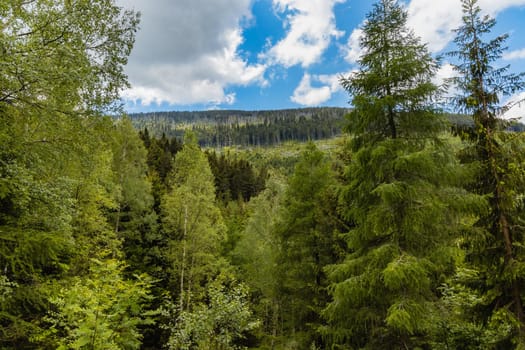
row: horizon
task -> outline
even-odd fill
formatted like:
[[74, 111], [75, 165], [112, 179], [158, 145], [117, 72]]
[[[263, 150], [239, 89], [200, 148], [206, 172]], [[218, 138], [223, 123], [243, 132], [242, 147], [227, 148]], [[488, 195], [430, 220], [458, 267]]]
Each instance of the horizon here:
[[[141, 12], [141, 21], [134, 48], [125, 69], [132, 87], [122, 93], [122, 102], [127, 113], [171, 111], [246, 110], [254, 111], [292, 109], [307, 107], [332, 107], [349, 108], [350, 95], [339, 84], [339, 78], [358, 68], [360, 26], [372, 7], [372, 1], [342, 0], [234, 0], [211, 2], [204, 0], [159, 0], [150, 3], [138, 0], [117, 0], [119, 6]], [[453, 49], [453, 29], [459, 26], [461, 19], [460, 0], [444, 0], [438, 3], [428, 0], [411, 0], [403, 2], [408, 10], [408, 25], [426, 44], [435, 58]], [[525, 28], [522, 24], [525, 19], [525, 0], [509, 0], [496, 3], [490, 0], [479, 0], [481, 10], [495, 18], [497, 23], [489, 38], [508, 33], [507, 49], [498, 64], [502, 66], [509, 64], [511, 73], [525, 71]], [[449, 59], [443, 59], [441, 68], [436, 72], [435, 80], [438, 84], [453, 74]], [[511, 111], [512, 116], [524, 116], [525, 103]], [[504, 103], [525, 97], [525, 91], [501, 101]]]

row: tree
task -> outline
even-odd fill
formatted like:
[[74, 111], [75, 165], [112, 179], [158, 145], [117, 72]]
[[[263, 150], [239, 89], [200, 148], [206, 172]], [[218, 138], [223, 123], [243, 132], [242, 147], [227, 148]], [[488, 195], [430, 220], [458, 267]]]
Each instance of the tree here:
[[341, 257], [343, 242], [339, 240], [339, 232], [345, 228], [341, 221], [337, 216], [337, 208], [332, 204], [337, 202], [335, 188], [335, 180], [328, 161], [323, 153], [317, 149], [313, 143], [309, 143], [296, 166], [285, 193], [279, 218], [275, 229], [280, 248], [277, 262], [279, 267], [279, 290], [283, 303], [283, 315], [286, 332], [290, 333], [290, 341], [297, 342], [300, 348], [306, 348], [313, 344], [322, 348], [323, 344], [317, 328], [322, 324], [320, 313], [326, 306], [329, 299], [327, 289], [328, 284], [324, 269], [328, 265], [339, 262]]
[[81, 1], [55, 1], [51, 0], [39, 1], [7, 1], [0, 6], [0, 12], [3, 22], [0, 38], [1, 58], [0, 103], [30, 109], [44, 109], [48, 112], [77, 113], [81, 111], [103, 111], [118, 101], [120, 89], [128, 85], [123, 69], [133, 45], [139, 18], [138, 14], [115, 5], [113, 0]]
[[[112, 154], [108, 150], [104, 130], [108, 130], [108, 120], [100, 118], [100, 112], [110, 109], [118, 102], [118, 91], [127, 84], [123, 68], [133, 43], [139, 17], [131, 11], [124, 11], [109, 0], [85, 1], [30, 1], [2, 1], [0, 8], [0, 112], [0, 240], [0, 263], [5, 277], [11, 286], [7, 306], [0, 311], [0, 348], [34, 348], [33, 335], [39, 332], [42, 318], [47, 313], [47, 301], [54, 292], [53, 284], [67, 275], [87, 273], [90, 260], [82, 258], [94, 252], [86, 242], [99, 242], [107, 224], [103, 209], [113, 208], [114, 200], [111, 166]], [[118, 243], [108, 235], [103, 243], [107, 247], [118, 248]]]
[[153, 209], [152, 187], [147, 176], [148, 168], [146, 162], [147, 152], [138, 134], [127, 117], [117, 121], [112, 133], [113, 139], [113, 170], [116, 183], [118, 187], [117, 207], [114, 213], [110, 213], [111, 223], [118, 237], [123, 240], [123, 248], [126, 259], [132, 271], [141, 273], [146, 272], [158, 278], [162, 277], [163, 263], [159, 250], [166, 243], [158, 231], [157, 216]]
[[56, 348], [61, 349], [140, 349], [142, 336], [139, 331], [139, 326], [152, 323], [152, 313], [144, 312], [145, 306], [151, 301], [150, 290], [152, 282], [149, 277], [145, 275], [137, 276], [135, 281], [125, 280], [123, 276], [123, 268], [117, 260], [107, 258], [101, 261], [95, 259], [89, 275], [82, 278], [76, 277], [60, 290], [57, 297], [50, 299], [58, 311], [51, 314], [46, 320], [52, 325], [41, 335], [45, 338], [54, 338]]
[[172, 190], [164, 197], [161, 206], [163, 215], [162, 220], [163, 228], [169, 239], [167, 256], [172, 265], [172, 282], [178, 293], [180, 311], [192, 310], [192, 303], [202, 299], [206, 282], [211, 279], [220, 267], [218, 261], [221, 241], [224, 233], [224, 226], [220, 212], [215, 203], [215, 196], [214, 179], [205, 154], [200, 150], [195, 135], [188, 133], [185, 140], [183, 149], [177, 153], [174, 166], [174, 171], [170, 177]]
[[523, 176], [523, 147], [520, 143], [521, 138], [502, 131], [503, 122], [501, 116], [510, 106], [501, 105], [500, 100], [503, 96], [512, 94], [525, 88], [525, 73], [517, 74], [508, 73], [509, 66], [494, 67], [505, 49], [504, 44], [509, 35], [502, 35], [486, 40], [496, 21], [488, 16], [483, 16], [476, 0], [463, 0], [463, 23], [456, 31], [455, 42], [458, 48], [449, 54], [459, 62], [453, 66], [460, 75], [452, 80], [461, 93], [453, 100], [462, 111], [473, 115], [474, 129], [466, 138], [470, 145], [463, 154], [463, 161], [476, 166], [477, 171], [468, 188], [487, 198], [489, 210], [480, 212], [473, 231], [465, 237], [466, 261], [469, 267], [476, 270], [478, 278], [473, 280], [467, 285], [485, 302], [477, 308], [480, 323], [490, 326], [495, 323], [504, 322], [512, 331], [496, 345], [502, 348], [509, 348], [519, 342], [522, 347], [525, 343], [525, 315], [523, 303], [525, 281], [522, 272], [525, 267], [525, 252], [522, 247], [524, 242], [522, 194], [525, 190], [525, 176]]
[[243, 349], [236, 344], [244, 337], [245, 332], [250, 331], [259, 326], [259, 322], [255, 320], [249, 307], [248, 290], [244, 284], [221, 274], [216, 280], [209, 282], [207, 290], [207, 302], [198, 303], [191, 312], [187, 310], [180, 313], [175, 323], [168, 326], [172, 334], [167, 345], [167, 349], [215, 349], [219, 350], [236, 349]]
[[278, 259], [280, 248], [276, 230], [282, 208], [282, 198], [285, 186], [283, 178], [273, 174], [268, 181], [266, 189], [257, 196], [251, 199], [247, 207], [248, 216], [245, 228], [233, 253], [233, 263], [240, 268], [241, 280], [245, 281], [252, 293], [252, 302], [255, 313], [262, 323], [262, 342], [271, 348], [275, 348], [275, 343], [284, 335], [281, 325], [284, 315], [282, 307], [282, 296], [279, 291], [279, 275]]
[[[111, 131], [113, 158], [112, 168], [114, 175], [114, 181], [117, 186], [117, 207], [108, 214], [111, 227], [122, 243], [122, 249], [126, 264], [125, 277], [131, 278], [146, 273], [157, 281], [151, 290], [151, 295], [156, 298], [150, 305], [151, 310], [159, 307], [162, 300], [162, 294], [166, 291], [169, 265], [163, 252], [167, 245], [167, 238], [159, 231], [158, 217], [153, 208], [154, 202], [152, 194], [152, 186], [147, 175], [148, 167], [146, 163], [147, 152], [142, 141], [128, 118], [124, 117], [116, 121], [114, 127]], [[151, 324], [140, 327], [143, 337], [142, 348], [161, 348], [162, 341], [161, 330], [158, 324]]]
[[359, 61], [361, 68], [354, 74], [342, 80], [342, 84], [352, 96], [353, 111], [349, 114], [348, 131], [354, 136], [350, 143], [350, 159], [345, 172], [346, 178], [340, 197], [342, 215], [353, 226], [346, 236], [349, 251], [344, 261], [329, 268], [333, 300], [323, 312], [328, 322], [326, 333], [333, 343], [357, 348], [378, 349], [402, 349], [428, 345], [432, 328], [437, 316], [434, 302], [439, 296], [438, 286], [454, 271], [454, 251], [450, 246], [456, 230], [461, 207], [469, 207], [476, 198], [455, 187], [458, 169], [453, 156], [439, 134], [445, 126], [432, 103], [438, 89], [431, 81], [437, 65], [426, 49], [406, 26], [407, 12], [394, 0], [382, 0], [375, 4], [364, 25], [361, 46], [364, 52]]

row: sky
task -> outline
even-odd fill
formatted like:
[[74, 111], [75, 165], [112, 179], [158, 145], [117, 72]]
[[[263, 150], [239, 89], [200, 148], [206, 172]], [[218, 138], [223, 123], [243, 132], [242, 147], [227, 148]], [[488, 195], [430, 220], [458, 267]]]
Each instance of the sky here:
[[[116, 0], [120, 6], [141, 12], [141, 22], [134, 48], [125, 69], [132, 87], [122, 92], [125, 109], [130, 113], [158, 111], [228, 109], [258, 110], [324, 106], [348, 107], [350, 96], [340, 87], [339, 78], [358, 68], [360, 28], [374, 1], [352, 0]], [[437, 58], [452, 49], [453, 30], [461, 24], [461, 0], [407, 0], [402, 3], [408, 10], [408, 24]], [[505, 33], [509, 34], [508, 48], [498, 66], [510, 65], [512, 73], [525, 71], [525, 0], [478, 0], [483, 11], [496, 19], [497, 24], [492, 33], [495, 36]], [[436, 83], [454, 74], [445, 55], [436, 77]], [[510, 111], [509, 116], [518, 117], [525, 113], [525, 102]], [[513, 101], [525, 96], [523, 92], [508, 98]]]

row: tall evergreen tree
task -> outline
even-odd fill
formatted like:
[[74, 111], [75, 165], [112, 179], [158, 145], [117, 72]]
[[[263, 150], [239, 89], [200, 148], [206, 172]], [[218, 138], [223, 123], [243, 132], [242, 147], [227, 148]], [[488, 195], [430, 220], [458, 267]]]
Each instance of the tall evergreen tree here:
[[361, 46], [364, 52], [359, 61], [360, 70], [348, 78], [342, 80], [342, 84], [352, 96], [353, 111], [349, 115], [348, 131], [354, 136], [350, 144], [352, 154], [346, 170], [346, 183], [340, 197], [344, 217], [355, 225], [346, 236], [349, 252], [344, 262], [330, 268], [333, 299], [324, 312], [329, 324], [326, 332], [333, 343], [354, 348], [379, 349], [398, 349], [415, 348], [428, 343], [432, 324], [436, 315], [434, 305], [442, 279], [453, 271], [454, 261], [449, 244], [457, 219], [457, 209], [471, 199], [455, 187], [455, 162], [439, 134], [444, 125], [431, 101], [438, 89], [431, 81], [437, 65], [427, 50], [407, 27], [407, 12], [394, 0], [381, 0], [375, 4], [364, 25]]
[[523, 298], [525, 294], [525, 279], [523, 273], [525, 266], [525, 251], [523, 247], [525, 231], [522, 224], [524, 218], [522, 197], [525, 190], [525, 180], [523, 164], [523, 148], [515, 136], [502, 131], [503, 121], [500, 116], [510, 107], [500, 104], [501, 96], [510, 95], [525, 88], [525, 73], [513, 74], [508, 72], [509, 66], [497, 67], [497, 62], [506, 48], [504, 45], [508, 35], [501, 35], [491, 39], [486, 39], [496, 23], [490, 16], [483, 16], [476, 0], [463, 0], [463, 23], [456, 31], [457, 35], [455, 41], [458, 49], [450, 54], [459, 61], [454, 67], [459, 74], [453, 81], [461, 93], [455, 100], [458, 107], [473, 116], [474, 129], [467, 137], [471, 145], [465, 150], [463, 160], [475, 165], [478, 170], [471, 183], [470, 189], [487, 198], [490, 210], [480, 213], [474, 231], [466, 237], [467, 265], [477, 271], [477, 279], [468, 285], [484, 300], [477, 308], [480, 322], [491, 327], [491, 324], [504, 322], [510, 331], [506, 332], [506, 336], [500, 335], [499, 347], [509, 349], [518, 342], [525, 346], [525, 313], [523, 307]]
[[[152, 309], [157, 309], [161, 301], [161, 294], [165, 292], [168, 264], [162, 252], [167, 243], [166, 237], [159, 232], [158, 217], [153, 208], [154, 200], [152, 194], [152, 186], [147, 176], [147, 152], [145, 148], [146, 140], [151, 141], [145, 130], [146, 137], [143, 142], [127, 117], [116, 120], [112, 134], [113, 138], [113, 169], [115, 182], [118, 187], [117, 206], [115, 210], [110, 213], [110, 222], [117, 236], [122, 242], [122, 248], [127, 266], [125, 270], [125, 276], [129, 277], [146, 273], [155, 278], [156, 282], [151, 292], [154, 302], [148, 305]], [[142, 326], [143, 341], [141, 345], [143, 349], [156, 349], [161, 347], [162, 338], [159, 325], [154, 323]]]
[[275, 230], [280, 249], [278, 258], [280, 294], [283, 300], [283, 311], [285, 332], [291, 334], [288, 345], [295, 344], [300, 348], [307, 348], [311, 345], [324, 346], [318, 331], [321, 322], [320, 312], [328, 304], [327, 279], [323, 267], [339, 262], [343, 243], [338, 241], [339, 231], [344, 229], [337, 217], [335, 185], [335, 177], [325, 156], [313, 143], [309, 143], [296, 166], [285, 193], [279, 221]]

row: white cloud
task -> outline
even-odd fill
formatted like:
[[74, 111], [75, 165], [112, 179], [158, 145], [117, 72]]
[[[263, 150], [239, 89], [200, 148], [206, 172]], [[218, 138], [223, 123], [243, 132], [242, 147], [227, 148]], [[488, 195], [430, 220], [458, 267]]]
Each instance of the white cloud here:
[[408, 24], [422, 40], [424, 43], [428, 43], [429, 50], [433, 52], [440, 52], [454, 37], [453, 29], [459, 27], [461, 22], [462, 12], [461, 4], [459, 0], [442, 0], [438, 1], [432, 0], [412, 0], [408, 7]]
[[291, 100], [296, 103], [303, 105], [310, 106], [318, 105], [330, 99], [331, 95], [331, 91], [329, 86], [316, 87], [312, 87], [311, 82], [311, 77], [309, 73], [305, 73], [299, 85], [295, 90]]
[[200, 103], [209, 104], [234, 103], [235, 95], [227, 92], [227, 88], [233, 85], [266, 84], [264, 77], [266, 66], [262, 64], [250, 64], [239, 55], [238, 48], [243, 42], [241, 22], [251, 20], [251, 0], [161, 0], [153, 1], [131, 0], [118, 0], [122, 6], [134, 8], [142, 13], [141, 23], [135, 46], [126, 69], [132, 88], [123, 92], [123, 98], [130, 100], [139, 101], [144, 105], [166, 102], [172, 104], [195, 104]]
[[520, 6], [525, 5], [525, 0], [496, 0], [498, 1], [492, 0], [480, 0], [479, 3], [480, 7], [491, 15], [496, 16], [498, 12], [500, 12], [510, 7]]
[[525, 59], [525, 49], [520, 49], [522, 50], [517, 50], [513, 51], [503, 54], [503, 59], [508, 60], [521, 59]]
[[321, 56], [328, 47], [333, 36], [337, 38], [343, 35], [344, 33], [336, 29], [335, 20], [333, 9], [336, 3], [344, 2], [346, 0], [272, 0], [276, 11], [286, 15], [285, 23], [287, 28], [287, 33], [285, 38], [275, 44], [264, 56], [273, 64], [283, 64], [286, 68], [299, 64], [303, 67], [307, 67], [320, 61]]
[[[416, 34], [421, 37], [423, 42], [428, 43], [429, 50], [433, 52], [438, 52], [444, 49], [447, 44], [453, 39], [455, 34], [452, 30], [461, 26], [462, 10], [460, 0], [442, 0], [438, 1], [432, 0], [412, 0], [408, 6], [408, 25], [413, 28]], [[514, 6], [525, 5], [525, 0], [480, 0], [479, 5], [482, 10], [492, 16], [496, 16], [498, 12]]]
[[[291, 100], [296, 103], [307, 106], [317, 106], [329, 100], [332, 96], [332, 94], [342, 89], [339, 80], [341, 74], [327, 75], [310, 75], [309, 73], [305, 73], [301, 81], [295, 90]], [[312, 82], [316, 82], [318, 86], [312, 86]]]
[[364, 52], [361, 46], [360, 47], [360, 42], [363, 35], [363, 30], [359, 28], [353, 30], [348, 40], [348, 44], [345, 50], [346, 52], [345, 58], [347, 62], [352, 63], [356, 63]]
[[512, 107], [508, 111], [504, 113], [503, 118], [508, 119], [516, 119], [523, 123], [525, 122], [525, 92], [521, 92], [509, 98], [506, 104]]
[[441, 65], [434, 77], [433, 81], [436, 85], [440, 86], [444, 84], [446, 80], [455, 76], [457, 76], [457, 72], [456, 72], [453, 67], [450, 63], [446, 63], [442, 65]]

